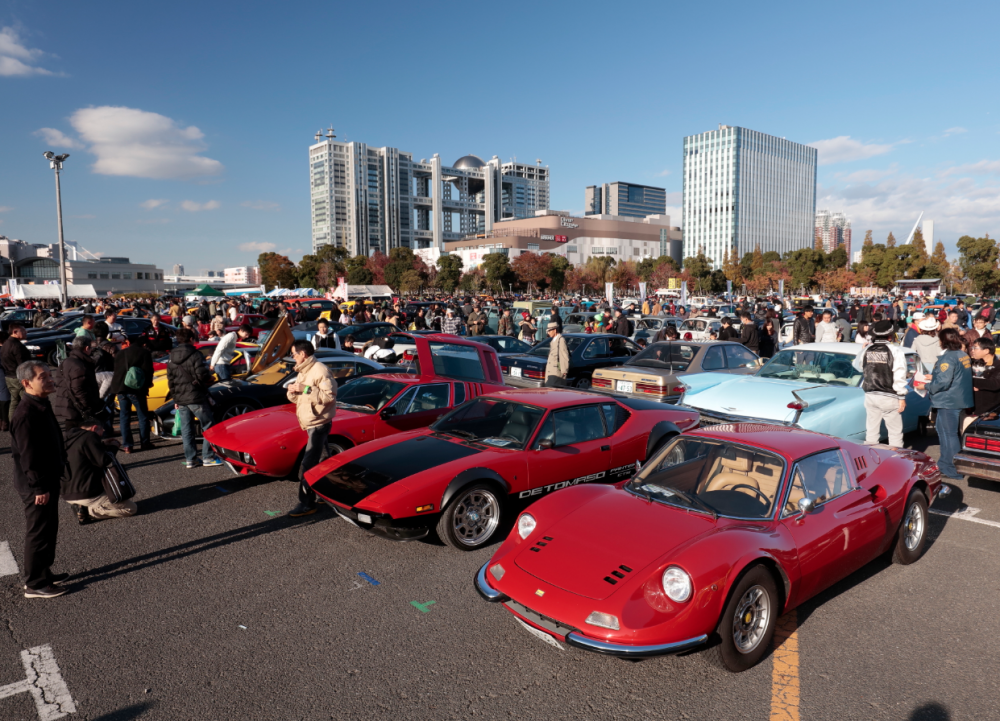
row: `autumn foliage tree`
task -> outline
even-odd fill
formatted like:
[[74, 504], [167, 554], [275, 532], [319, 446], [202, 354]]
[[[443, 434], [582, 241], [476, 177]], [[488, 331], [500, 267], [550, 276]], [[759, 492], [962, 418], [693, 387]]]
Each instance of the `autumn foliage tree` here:
[[285, 288], [292, 289], [298, 286], [298, 268], [287, 256], [272, 252], [265, 252], [258, 255], [258, 266], [260, 270], [262, 283], [267, 291], [277, 288]]
[[551, 270], [552, 256], [547, 254], [544, 255], [528, 251], [522, 253], [513, 260], [510, 266], [519, 282], [527, 286], [542, 289], [548, 285], [547, 280]]

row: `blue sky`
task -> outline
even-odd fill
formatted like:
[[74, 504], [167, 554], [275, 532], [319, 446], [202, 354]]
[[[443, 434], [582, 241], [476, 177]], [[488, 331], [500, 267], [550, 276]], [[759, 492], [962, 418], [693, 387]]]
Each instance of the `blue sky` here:
[[300, 255], [310, 249], [307, 148], [316, 130], [332, 124], [340, 138], [397, 147], [422, 158], [437, 152], [448, 163], [467, 153], [533, 161], [538, 158], [552, 169], [552, 207], [582, 212], [585, 185], [618, 180], [666, 186], [671, 215], [679, 225], [683, 137], [727, 123], [818, 145], [820, 162], [817, 206], [850, 215], [858, 244], [867, 229], [904, 238], [922, 209], [952, 256], [959, 235], [1000, 234], [1000, 98], [994, 37], [1000, 12], [994, 3], [709, 3], [371, 3], [135, 2], [35, 3], [0, 2], [0, 232], [32, 242], [55, 242], [53, 177], [40, 153], [47, 149], [72, 153], [62, 174], [66, 236], [92, 251], [196, 271], [253, 263], [260, 248]]

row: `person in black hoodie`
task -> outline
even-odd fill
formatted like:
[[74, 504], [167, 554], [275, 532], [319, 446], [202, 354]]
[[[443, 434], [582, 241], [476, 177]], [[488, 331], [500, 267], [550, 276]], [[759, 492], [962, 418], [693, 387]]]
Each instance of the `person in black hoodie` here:
[[741, 323], [740, 342], [756, 355], [760, 355], [760, 336], [756, 324], [748, 311], [744, 311], [741, 316]]
[[111, 454], [119, 447], [116, 439], [102, 440], [104, 430], [102, 422], [92, 416], [82, 419], [79, 426], [68, 430], [64, 433], [67, 464], [61, 483], [62, 496], [74, 509], [81, 525], [92, 519], [114, 518], [132, 516], [137, 513], [137, 506], [131, 499], [114, 504], [105, 492], [102, 480], [105, 470], [111, 464]]
[[59, 585], [68, 578], [68, 574], [52, 574], [51, 567], [54, 562], [58, 532], [58, 499], [66, 458], [63, 436], [48, 399], [55, 389], [48, 366], [40, 361], [27, 361], [16, 368], [16, 378], [25, 392], [11, 422], [11, 446], [14, 465], [14, 485], [22, 499], [26, 522], [24, 549], [25, 598], [53, 598], [66, 592]]
[[6, 384], [10, 393], [9, 420], [12, 422], [18, 404], [22, 396], [23, 386], [18, 380], [16, 371], [20, 364], [30, 360], [31, 356], [29, 352], [22, 341], [26, 336], [26, 329], [19, 323], [12, 323], [8, 328], [9, 336], [0, 349], [0, 364], [4, 370]]
[[727, 316], [722, 318], [721, 325], [722, 326], [718, 334], [718, 340], [723, 341], [727, 341], [740, 342], [740, 333], [735, 330], [732, 326], [732, 320]]
[[57, 389], [52, 397], [52, 408], [63, 430], [77, 426], [86, 416], [97, 416], [103, 411], [103, 404], [101, 400], [94, 362], [90, 355], [91, 340], [85, 336], [79, 336], [73, 339], [69, 355], [54, 375]]
[[[154, 447], [150, 440], [150, 425], [147, 404], [148, 391], [153, 382], [153, 363], [150, 351], [145, 347], [146, 339], [141, 336], [134, 339], [128, 348], [118, 351], [115, 357], [114, 373], [109, 390], [109, 394], [117, 397], [119, 409], [119, 420], [121, 435], [121, 448], [124, 453], [132, 453], [131, 419], [133, 406], [135, 407], [139, 428], [140, 450], [153, 450]], [[138, 382], [138, 385], [130, 385], [130, 381]], [[130, 371], [136, 369], [130, 376]]]
[[176, 334], [178, 345], [171, 353], [167, 369], [168, 386], [181, 428], [187, 468], [222, 465], [222, 461], [214, 454], [208, 441], [203, 438], [201, 462], [199, 461], [195, 442], [194, 419], [198, 418], [203, 432], [213, 425], [213, 420], [208, 391], [214, 380], [200, 351], [191, 344], [192, 332], [187, 328], [181, 328]]

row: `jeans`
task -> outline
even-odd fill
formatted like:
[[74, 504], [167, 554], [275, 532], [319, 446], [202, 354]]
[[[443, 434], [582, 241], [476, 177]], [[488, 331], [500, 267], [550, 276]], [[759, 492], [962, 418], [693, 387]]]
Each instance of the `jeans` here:
[[299, 491], [299, 502], [308, 505], [314, 505], [316, 501], [316, 495], [304, 478], [304, 474], [327, 458], [327, 442], [332, 426], [332, 421], [317, 427], [310, 428], [306, 431], [307, 435], [307, 441], [299, 471], [300, 486]]
[[135, 407], [139, 428], [139, 444], [148, 444], [150, 440], [150, 422], [147, 405], [147, 399], [144, 395], [137, 393], [120, 393], [117, 397], [119, 408], [119, 418], [122, 448], [131, 448], [133, 439], [131, 429], [132, 408]]
[[225, 363], [219, 363], [214, 366], [214, 370], [218, 378], [218, 381], [223, 382], [231, 380], [232, 376], [231, 370], [229, 364]]
[[953, 459], [960, 448], [960, 441], [958, 433], [959, 418], [961, 411], [957, 409], [945, 409], [937, 408], [936, 429], [938, 434], [940, 447], [940, 455], [938, 466], [942, 475], [951, 478], [959, 478], [958, 472], [954, 465]]
[[[190, 464], [197, 463], [197, 450], [195, 437], [194, 420], [195, 416], [200, 423], [203, 433], [214, 424], [211, 408], [207, 404], [200, 404], [180, 405], [178, 409], [178, 416], [181, 426], [181, 431], [186, 461]], [[216, 458], [209, 443], [203, 437], [202, 448], [202, 461], [210, 461]]]

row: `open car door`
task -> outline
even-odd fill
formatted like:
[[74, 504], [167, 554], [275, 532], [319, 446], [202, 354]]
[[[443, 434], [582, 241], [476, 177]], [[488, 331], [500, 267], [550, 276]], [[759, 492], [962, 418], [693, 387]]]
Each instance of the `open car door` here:
[[247, 374], [250, 375], [266, 368], [289, 354], [295, 339], [288, 325], [288, 316], [282, 316], [257, 354]]
[[409, 336], [416, 346], [415, 371], [420, 375], [437, 376], [460, 380], [499, 385], [504, 384], [496, 351], [486, 344], [467, 340], [451, 335], [433, 334], [427, 335], [400, 333]]

